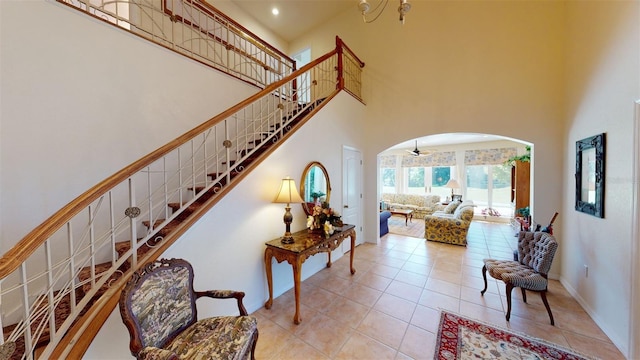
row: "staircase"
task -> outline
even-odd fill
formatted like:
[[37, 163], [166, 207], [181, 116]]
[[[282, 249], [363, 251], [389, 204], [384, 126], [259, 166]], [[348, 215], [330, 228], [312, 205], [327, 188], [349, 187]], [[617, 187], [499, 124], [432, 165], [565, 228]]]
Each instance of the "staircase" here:
[[80, 358], [118, 301], [120, 290], [136, 269], [156, 259], [192, 225], [340, 91], [344, 90], [359, 98], [361, 68], [365, 65], [336, 37], [336, 49], [280, 80], [123, 169], [81, 195], [52, 216], [26, 236], [0, 259], [0, 292], [4, 341], [0, 346], [0, 354], [11, 354], [10, 359], [53, 358]]

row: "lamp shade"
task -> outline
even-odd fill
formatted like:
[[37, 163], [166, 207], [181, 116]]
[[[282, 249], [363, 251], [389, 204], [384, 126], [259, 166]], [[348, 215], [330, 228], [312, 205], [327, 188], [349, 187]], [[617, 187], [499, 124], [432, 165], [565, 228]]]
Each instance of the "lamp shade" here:
[[300, 196], [294, 180], [288, 177], [283, 179], [282, 178], [282, 183], [278, 193], [276, 197], [273, 202], [276, 203], [287, 203], [285, 204], [294, 203], [300, 203], [304, 202]]
[[456, 179], [450, 179], [445, 186], [445, 187], [453, 189], [457, 189], [461, 187], [460, 186]]

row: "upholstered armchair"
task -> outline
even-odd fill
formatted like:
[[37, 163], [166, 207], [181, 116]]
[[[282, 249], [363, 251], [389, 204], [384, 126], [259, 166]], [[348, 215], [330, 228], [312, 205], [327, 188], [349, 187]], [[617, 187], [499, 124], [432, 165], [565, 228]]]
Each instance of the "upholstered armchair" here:
[[[119, 304], [122, 319], [130, 334], [130, 351], [138, 359], [245, 359], [250, 355], [253, 360], [258, 336], [257, 322], [255, 318], [249, 315], [241, 302], [245, 293], [227, 290], [219, 290], [199, 292], [193, 290], [193, 268], [187, 261], [180, 259], [162, 259], [146, 265], [140, 271], [136, 272], [122, 291]], [[222, 316], [197, 320], [196, 299], [206, 297], [221, 299], [236, 299], [240, 316]]]
[[[467, 242], [467, 234], [474, 216], [474, 206], [473, 201], [468, 200], [461, 203], [452, 202], [445, 210], [435, 212], [431, 215], [427, 215], [424, 219], [425, 223], [425, 236], [426, 240], [458, 245], [466, 246]], [[448, 207], [458, 206], [454, 208], [452, 213], [447, 212]]]
[[482, 296], [487, 289], [487, 271], [494, 278], [503, 281], [506, 286], [507, 307], [506, 320], [509, 321], [511, 309], [511, 293], [514, 287], [521, 288], [523, 300], [526, 304], [526, 290], [539, 292], [549, 316], [551, 325], [554, 325], [554, 319], [546, 296], [548, 281], [547, 275], [550, 269], [558, 245], [553, 235], [545, 232], [529, 232], [521, 231], [518, 236], [518, 260], [506, 260], [484, 259], [484, 264], [482, 271], [484, 282], [484, 288], [481, 292]]

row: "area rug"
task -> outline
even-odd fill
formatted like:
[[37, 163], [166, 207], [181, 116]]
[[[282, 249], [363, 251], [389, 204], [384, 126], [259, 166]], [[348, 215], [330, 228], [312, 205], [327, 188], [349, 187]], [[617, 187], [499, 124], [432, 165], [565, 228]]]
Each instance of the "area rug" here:
[[442, 310], [434, 357], [437, 360], [489, 359], [551, 359], [584, 360], [588, 358], [573, 351], [545, 341], [516, 333], [448, 312]]
[[424, 220], [415, 218], [405, 224], [405, 220], [404, 216], [392, 215], [388, 222], [389, 229], [389, 233], [413, 237], [420, 238], [424, 238], [424, 233], [425, 229]]

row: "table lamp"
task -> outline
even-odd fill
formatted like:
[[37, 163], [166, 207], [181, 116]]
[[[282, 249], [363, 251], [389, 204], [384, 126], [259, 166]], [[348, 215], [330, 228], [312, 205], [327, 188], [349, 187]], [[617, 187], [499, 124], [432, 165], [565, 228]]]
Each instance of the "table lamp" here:
[[451, 188], [451, 198], [453, 201], [454, 189], [460, 188], [460, 186], [456, 180], [454, 179], [450, 179], [444, 187]]
[[303, 201], [299, 194], [294, 180], [288, 177], [283, 179], [279, 192], [273, 202], [276, 203], [286, 203], [284, 218], [283, 219], [286, 226], [286, 230], [284, 235], [280, 241], [285, 244], [290, 244], [294, 242], [293, 238], [290, 231], [290, 226], [293, 220], [293, 217], [290, 211], [290, 203], [302, 203]]

